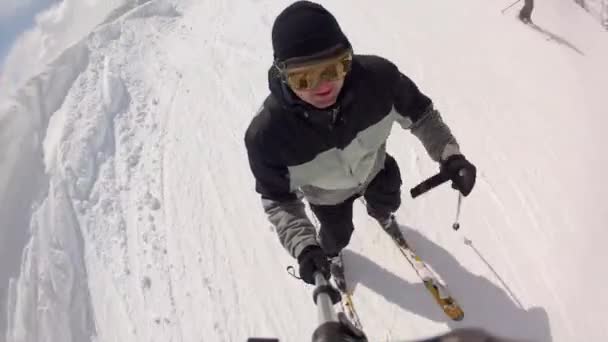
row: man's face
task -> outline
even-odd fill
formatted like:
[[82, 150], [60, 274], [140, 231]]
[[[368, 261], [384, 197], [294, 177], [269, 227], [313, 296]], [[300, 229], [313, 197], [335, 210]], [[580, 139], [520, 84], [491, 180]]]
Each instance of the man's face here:
[[294, 93], [303, 101], [317, 108], [321, 109], [329, 107], [335, 104], [344, 83], [344, 79], [341, 79], [333, 81], [321, 81], [315, 88], [308, 90], [297, 90], [293, 89]]
[[302, 62], [300, 61], [292, 61], [292, 65], [285, 68], [284, 75], [287, 83], [294, 93], [303, 101], [317, 108], [322, 109], [329, 107], [335, 104], [344, 84], [344, 80], [351, 68], [352, 58], [352, 50], [345, 50], [331, 57], [315, 61]]

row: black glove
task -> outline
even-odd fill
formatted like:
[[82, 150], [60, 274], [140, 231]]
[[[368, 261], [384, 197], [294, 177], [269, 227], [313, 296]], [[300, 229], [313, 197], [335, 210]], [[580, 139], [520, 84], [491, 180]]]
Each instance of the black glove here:
[[474, 187], [476, 178], [476, 167], [471, 163], [461, 154], [457, 154], [449, 157], [441, 163], [441, 172], [445, 172], [449, 176], [452, 181], [452, 187], [455, 189], [460, 191], [464, 196], [468, 196]]
[[322, 273], [328, 280], [330, 276], [330, 267], [328, 259], [323, 250], [319, 246], [313, 245], [305, 248], [298, 256], [299, 272], [301, 279], [308, 284], [315, 285], [314, 273], [318, 271]]

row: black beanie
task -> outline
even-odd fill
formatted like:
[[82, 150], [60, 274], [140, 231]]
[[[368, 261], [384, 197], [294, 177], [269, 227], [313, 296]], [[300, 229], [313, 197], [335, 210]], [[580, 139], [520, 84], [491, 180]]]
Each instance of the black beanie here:
[[272, 28], [272, 41], [274, 53], [274, 57], [276, 61], [283, 61], [290, 58], [309, 56], [334, 47], [341, 43], [347, 48], [351, 47], [350, 43], [342, 31], [334, 16], [321, 5], [308, 1], [297, 1], [283, 10], [277, 17]]

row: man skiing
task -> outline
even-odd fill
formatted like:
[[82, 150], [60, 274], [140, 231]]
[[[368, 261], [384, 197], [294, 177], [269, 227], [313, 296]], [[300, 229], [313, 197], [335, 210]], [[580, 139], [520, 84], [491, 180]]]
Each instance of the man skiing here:
[[[306, 283], [314, 284], [314, 272], [319, 271], [329, 278], [331, 273], [337, 282], [344, 278], [339, 253], [348, 244], [353, 231], [353, 201], [363, 195], [370, 216], [376, 219], [385, 231], [398, 241], [405, 243], [393, 214], [400, 206], [401, 174], [395, 159], [386, 152], [386, 143], [394, 121], [413, 133], [422, 143], [431, 158], [439, 163], [441, 170], [448, 173], [454, 187], [466, 196], [471, 192], [475, 182], [476, 168], [460, 152], [458, 143], [428, 97], [390, 61], [380, 57], [353, 54], [352, 46], [333, 16], [321, 5], [307, 1], [296, 1], [277, 16], [272, 29], [274, 62], [268, 73], [270, 94], [246, 131], [245, 140], [250, 167], [256, 181], [256, 190], [261, 196], [264, 210], [275, 227], [280, 241], [290, 254], [298, 260], [300, 276]], [[318, 236], [306, 213], [302, 199], [307, 200], [320, 225]]]
[[519, 19], [523, 22], [527, 24], [531, 24], [532, 23], [531, 18], [532, 12], [534, 8], [534, 0], [524, 0], [524, 5], [520, 11], [519, 14]]

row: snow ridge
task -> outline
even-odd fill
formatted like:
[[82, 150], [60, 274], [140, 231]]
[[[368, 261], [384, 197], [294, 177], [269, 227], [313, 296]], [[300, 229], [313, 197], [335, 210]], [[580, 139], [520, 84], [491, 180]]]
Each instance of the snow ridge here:
[[[147, 43], [159, 41], [161, 31], [171, 28], [171, 20], [180, 14], [168, 0], [146, 1], [136, 8], [125, 7], [125, 13], [114, 12], [115, 20], [101, 25], [85, 39], [64, 52], [44, 73], [32, 79], [13, 100], [9, 115], [34, 115], [35, 154], [44, 156], [48, 194], [34, 209], [30, 223], [31, 237], [23, 252], [20, 276], [10, 281], [7, 303], [8, 321], [6, 341], [92, 341], [97, 339], [99, 318], [93, 318], [93, 308], [103, 308], [111, 295], [126, 296], [129, 276], [127, 234], [121, 195], [129, 191], [130, 169], [136, 167], [141, 158], [144, 142], [139, 142], [132, 128], [146, 119], [145, 107], [140, 103], [148, 101], [143, 94], [131, 93], [142, 81], [130, 79], [127, 60], [140, 57], [147, 47], [138, 41], [135, 32], [149, 32]], [[153, 212], [160, 207], [160, 202], [147, 191], [141, 195]], [[100, 292], [93, 303], [89, 290]], [[115, 53], [129, 45], [128, 54]], [[91, 282], [89, 272], [100, 273]], [[129, 315], [130, 308], [126, 309], [116, 315]], [[128, 336], [117, 335], [118, 340], [129, 340]], [[19, 174], [11, 175], [17, 182]], [[112, 327], [104, 327], [108, 334]], [[16, 164], [15, 170], [23, 169]]]

